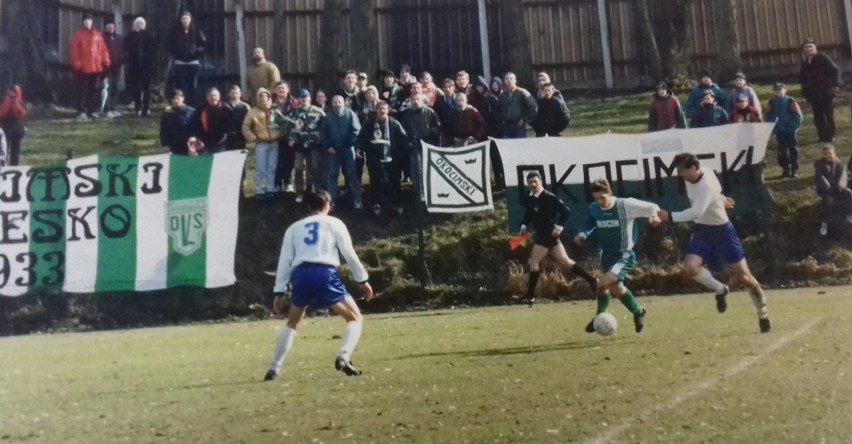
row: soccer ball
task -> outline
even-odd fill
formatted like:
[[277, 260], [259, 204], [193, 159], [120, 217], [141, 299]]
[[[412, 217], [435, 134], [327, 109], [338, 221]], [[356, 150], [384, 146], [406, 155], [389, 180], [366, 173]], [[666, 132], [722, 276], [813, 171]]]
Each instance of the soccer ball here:
[[616, 332], [617, 328], [617, 321], [615, 317], [611, 314], [607, 312], [599, 314], [594, 318], [593, 323], [594, 330], [599, 334], [603, 336], [608, 336], [612, 335]]

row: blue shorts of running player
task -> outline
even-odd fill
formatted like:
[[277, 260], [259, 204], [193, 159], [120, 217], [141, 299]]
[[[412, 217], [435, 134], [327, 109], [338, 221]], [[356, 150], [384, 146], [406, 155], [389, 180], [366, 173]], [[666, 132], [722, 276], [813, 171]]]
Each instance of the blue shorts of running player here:
[[701, 257], [710, 269], [719, 269], [723, 263], [731, 265], [738, 262], [746, 257], [740, 240], [733, 225], [729, 222], [723, 225], [713, 226], [697, 224], [693, 227], [693, 233], [690, 239], [687, 254], [692, 254]]
[[636, 254], [632, 251], [625, 252], [617, 252], [613, 253], [601, 252], [601, 269], [606, 273], [612, 273], [616, 276], [619, 283], [623, 283], [627, 275], [636, 265]]
[[335, 267], [325, 264], [303, 263], [294, 270], [291, 277], [292, 292], [291, 303], [297, 307], [303, 307], [326, 308], [344, 300], [348, 293], [339, 276]]

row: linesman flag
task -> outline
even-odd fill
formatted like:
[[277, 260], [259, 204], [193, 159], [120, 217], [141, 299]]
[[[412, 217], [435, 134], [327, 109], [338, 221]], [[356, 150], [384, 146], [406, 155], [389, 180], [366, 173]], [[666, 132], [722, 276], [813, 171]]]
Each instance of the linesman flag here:
[[441, 148], [422, 142], [424, 151], [422, 160], [423, 182], [427, 210], [432, 213], [457, 213], [493, 210], [493, 200], [490, 184], [490, 160], [488, 153], [490, 141], [457, 148]]

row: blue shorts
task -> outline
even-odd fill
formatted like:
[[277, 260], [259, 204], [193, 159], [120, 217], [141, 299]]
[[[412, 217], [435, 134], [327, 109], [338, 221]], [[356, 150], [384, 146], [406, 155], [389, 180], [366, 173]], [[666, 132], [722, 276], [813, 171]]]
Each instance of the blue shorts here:
[[720, 267], [722, 263], [733, 264], [742, 260], [745, 256], [741, 242], [732, 224], [729, 222], [724, 225], [714, 226], [696, 224], [694, 228], [686, 254], [692, 254], [701, 257], [710, 268], [716, 268]]
[[294, 270], [291, 277], [292, 291], [291, 303], [297, 307], [304, 307], [325, 308], [344, 300], [347, 292], [334, 266], [322, 264], [303, 263]]

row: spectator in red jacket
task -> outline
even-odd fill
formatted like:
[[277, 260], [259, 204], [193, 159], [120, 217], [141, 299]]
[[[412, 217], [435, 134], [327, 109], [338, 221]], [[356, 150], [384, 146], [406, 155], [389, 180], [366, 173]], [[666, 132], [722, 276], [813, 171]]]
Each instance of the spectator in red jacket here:
[[26, 127], [22, 124], [27, 112], [23, 104], [23, 100], [21, 88], [17, 85], [13, 85], [7, 92], [0, 106], [0, 127], [5, 134], [7, 143], [8, 159], [8, 165], [15, 166], [19, 164], [19, 158], [21, 142], [26, 133]]
[[761, 122], [760, 112], [751, 105], [749, 96], [742, 94], [738, 98], [735, 106], [730, 114], [730, 123], [755, 122]]
[[84, 14], [81, 28], [72, 36], [69, 46], [69, 58], [76, 77], [78, 93], [78, 113], [77, 120], [86, 121], [94, 117], [98, 105], [100, 81], [105, 69], [110, 67], [110, 56], [101, 33], [93, 28], [93, 20], [90, 15]]
[[672, 94], [665, 82], [660, 82], [656, 87], [655, 93], [650, 105], [648, 128], [649, 132], [660, 131], [676, 128], [686, 129], [686, 123], [683, 111], [680, 103], [677, 97]]

